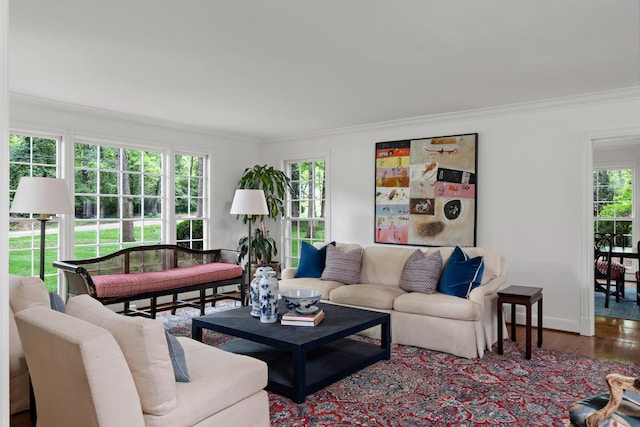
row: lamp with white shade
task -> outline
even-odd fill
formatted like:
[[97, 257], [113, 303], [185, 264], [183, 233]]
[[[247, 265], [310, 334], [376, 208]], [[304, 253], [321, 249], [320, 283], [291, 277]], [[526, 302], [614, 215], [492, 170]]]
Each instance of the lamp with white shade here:
[[[240, 215], [245, 215], [247, 218], [249, 226], [249, 233], [247, 259], [247, 283], [243, 284], [243, 289], [246, 289], [251, 280], [251, 227], [254, 215], [265, 215], [269, 213], [265, 196], [263, 190], [249, 189], [236, 189], [229, 214]], [[241, 303], [246, 304], [246, 300]]]
[[74, 212], [74, 206], [67, 186], [67, 182], [63, 179], [44, 177], [22, 177], [16, 190], [10, 210], [11, 213], [20, 213], [39, 214], [38, 220], [41, 222], [40, 251], [40, 278], [44, 281], [44, 266], [46, 221], [50, 220], [49, 214], [68, 214]]

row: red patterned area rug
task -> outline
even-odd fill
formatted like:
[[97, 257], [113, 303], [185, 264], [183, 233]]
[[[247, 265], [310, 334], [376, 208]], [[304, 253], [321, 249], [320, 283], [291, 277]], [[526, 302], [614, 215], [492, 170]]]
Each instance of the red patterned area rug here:
[[[307, 397], [305, 404], [297, 404], [286, 398], [269, 392], [271, 422], [273, 427], [314, 426], [563, 426], [568, 424], [568, 406], [578, 400], [607, 390], [605, 375], [612, 372], [635, 376], [640, 372], [640, 366], [534, 348], [531, 360], [524, 360], [524, 345], [506, 340], [504, 355], [500, 356], [493, 352], [486, 354], [483, 359], [470, 360], [443, 353], [409, 346], [392, 345], [392, 360], [379, 362]], [[194, 310], [175, 316], [161, 316], [169, 330], [176, 335], [190, 335], [190, 318], [199, 314]], [[210, 331], [204, 331], [204, 341], [212, 345], [218, 345], [230, 338]], [[222, 305], [216, 309], [230, 309], [233, 305]]]

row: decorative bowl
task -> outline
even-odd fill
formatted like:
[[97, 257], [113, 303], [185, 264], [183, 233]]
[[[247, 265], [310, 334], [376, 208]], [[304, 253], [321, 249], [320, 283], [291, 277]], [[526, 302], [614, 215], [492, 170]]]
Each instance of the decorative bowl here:
[[285, 290], [280, 293], [285, 303], [286, 307], [290, 310], [295, 310], [301, 313], [311, 313], [317, 311], [318, 309], [317, 305], [321, 297], [321, 292], [316, 290]]

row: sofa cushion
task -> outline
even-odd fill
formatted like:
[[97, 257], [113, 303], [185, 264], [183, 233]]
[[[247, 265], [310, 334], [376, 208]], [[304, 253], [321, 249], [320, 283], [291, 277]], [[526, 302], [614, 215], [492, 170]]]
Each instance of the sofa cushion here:
[[[180, 405], [173, 411], [161, 417], [145, 414], [145, 425], [157, 427], [162, 426], [199, 426], [264, 425], [259, 422], [252, 423], [248, 421], [235, 419], [236, 422], [215, 422], [215, 417], [211, 420], [206, 419], [212, 414], [216, 414], [253, 395], [260, 392], [267, 384], [268, 370], [266, 363], [252, 357], [230, 353], [186, 337], [177, 337], [184, 350], [192, 381], [188, 383], [176, 383], [177, 394]], [[260, 412], [259, 408], [250, 407], [247, 414], [249, 421], [256, 412]]]
[[401, 295], [395, 298], [393, 305], [394, 311], [443, 318], [470, 321], [478, 321], [482, 319], [481, 306], [475, 302], [470, 300], [444, 294], [437, 292], [433, 294], [426, 294], [413, 292]]
[[175, 380], [179, 382], [190, 382], [190, 378], [188, 370], [184, 351], [180, 343], [177, 338], [165, 330], [165, 335], [167, 342], [170, 358], [174, 372]]
[[133, 376], [144, 412], [156, 415], [163, 415], [177, 407], [176, 390], [176, 383], [167, 345], [163, 323], [158, 320], [136, 317], [129, 317], [117, 314], [105, 307], [98, 301], [88, 295], [80, 295], [67, 300], [67, 314], [84, 320], [106, 329], [114, 336], [122, 351]]
[[463, 298], [467, 298], [472, 289], [480, 285], [484, 269], [484, 262], [483, 257], [468, 258], [470, 257], [461, 250], [457, 245], [444, 268], [437, 290], [445, 294]]
[[432, 294], [436, 291], [442, 270], [443, 264], [440, 252], [438, 251], [430, 255], [426, 255], [423, 251], [417, 249], [409, 258], [405, 266], [400, 285], [400, 288], [408, 292], [420, 292], [428, 294]]
[[330, 294], [330, 301], [333, 303], [358, 306], [366, 308], [389, 310], [393, 309], [393, 302], [396, 297], [405, 293], [400, 287], [393, 286], [372, 284], [353, 284], [355, 285], [344, 286], [334, 289]]
[[135, 295], [149, 291], [157, 291], [191, 286], [204, 283], [208, 283], [242, 277], [242, 268], [238, 265], [227, 263], [206, 263], [184, 267], [172, 268], [166, 270], [135, 273], [96, 275], [91, 277], [96, 287], [96, 294], [99, 298], [129, 296]]
[[343, 252], [332, 245], [327, 245], [326, 265], [321, 277], [322, 280], [328, 280], [337, 281], [346, 284], [355, 284], [360, 282], [360, 272], [363, 249], [355, 249], [348, 252]]
[[304, 241], [302, 241], [299, 264], [295, 276], [297, 278], [307, 277], [320, 278], [325, 267], [327, 247], [329, 245], [335, 245], [335, 242], [332, 242], [319, 249], [312, 245]]
[[406, 248], [390, 246], [370, 246], [365, 249], [362, 259], [362, 266], [360, 279], [360, 283], [372, 283], [385, 285], [398, 286], [400, 285], [406, 263], [410, 256], [415, 252], [415, 248]]
[[45, 286], [43, 281], [38, 277], [23, 277], [17, 285], [10, 287], [10, 303], [11, 307], [15, 313], [32, 306], [42, 306], [50, 308], [51, 306], [49, 293]]

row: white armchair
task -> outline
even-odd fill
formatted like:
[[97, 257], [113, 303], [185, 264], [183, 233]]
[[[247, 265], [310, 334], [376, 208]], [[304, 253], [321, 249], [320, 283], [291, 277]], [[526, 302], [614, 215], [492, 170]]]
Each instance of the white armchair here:
[[185, 426], [270, 426], [268, 395], [263, 389], [267, 382], [267, 367], [264, 362], [245, 356], [229, 353], [185, 337], [178, 338], [184, 350], [191, 382], [175, 382], [162, 323], [155, 320], [122, 316], [116, 314], [88, 296], [84, 295], [69, 300], [65, 314], [40, 306], [27, 308], [14, 315], [34, 388], [39, 426]]

